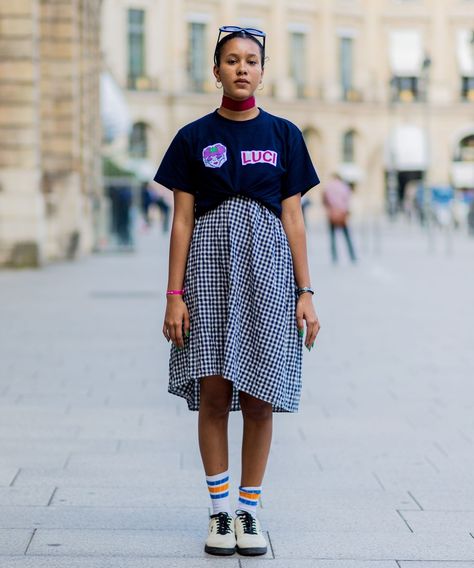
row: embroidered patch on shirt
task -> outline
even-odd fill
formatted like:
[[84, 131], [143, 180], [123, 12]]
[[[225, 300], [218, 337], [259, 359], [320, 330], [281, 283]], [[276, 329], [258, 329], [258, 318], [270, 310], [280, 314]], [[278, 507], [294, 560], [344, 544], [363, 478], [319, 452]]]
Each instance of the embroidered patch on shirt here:
[[222, 143], [216, 143], [203, 149], [202, 155], [203, 161], [205, 166], [211, 168], [220, 168], [227, 160], [227, 149]]
[[241, 152], [242, 165], [247, 165], [251, 164], [264, 163], [269, 164], [275, 166], [277, 165], [278, 154], [276, 151], [268, 150], [246, 150]]

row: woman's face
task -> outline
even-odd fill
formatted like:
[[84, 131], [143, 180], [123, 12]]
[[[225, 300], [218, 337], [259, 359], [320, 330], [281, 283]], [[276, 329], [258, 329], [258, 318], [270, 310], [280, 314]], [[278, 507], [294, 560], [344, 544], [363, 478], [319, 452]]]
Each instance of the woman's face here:
[[244, 100], [253, 95], [258, 86], [262, 81], [264, 71], [262, 68], [261, 56], [259, 47], [253, 40], [242, 38], [235, 38], [225, 43], [222, 48], [219, 67], [214, 66], [214, 74], [217, 79], [222, 82], [224, 94], [235, 100]]

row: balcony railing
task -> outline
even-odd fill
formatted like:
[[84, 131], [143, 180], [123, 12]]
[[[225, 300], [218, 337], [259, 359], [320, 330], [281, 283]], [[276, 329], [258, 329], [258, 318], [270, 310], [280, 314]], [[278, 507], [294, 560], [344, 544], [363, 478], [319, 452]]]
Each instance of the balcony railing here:
[[144, 91], [149, 91], [158, 90], [158, 81], [154, 78], [149, 77], [144, 75], [140, 76], [133, 76], [129, 75], [127, 79], [127, 87], [129, 90]]

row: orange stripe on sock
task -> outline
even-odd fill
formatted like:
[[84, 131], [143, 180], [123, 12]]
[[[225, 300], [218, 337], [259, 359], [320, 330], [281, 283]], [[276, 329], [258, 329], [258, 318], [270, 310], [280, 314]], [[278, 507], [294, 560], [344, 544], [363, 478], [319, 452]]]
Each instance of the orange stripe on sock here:
[[208, 488], [210, 493], [220, 493], [225, 491], [229, 489], [229, 483], [226, 483], [220, 486], [214, 487], [209, 486]]
[[258, 493], [249, 493], [242, 491], [239, 492], [239, 493], [241, 497], [251, 500], [258, 500], [260, 496], [260, 494]]

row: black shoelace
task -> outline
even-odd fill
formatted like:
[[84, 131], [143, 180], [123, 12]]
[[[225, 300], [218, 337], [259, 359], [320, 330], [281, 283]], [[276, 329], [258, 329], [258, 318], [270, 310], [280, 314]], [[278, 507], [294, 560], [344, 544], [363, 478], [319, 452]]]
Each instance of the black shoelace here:
[[211, 516], [213, 518], [217, 518], [217, 533], [221, 535], [225, 535], [231, 532], [231, 528], [232, 518], [225, 512], [221, 512]]
[[249, 512], [245, 511], [237, 511], [237, 515], [243, 523], [244, 529], [244, 534], [257, 534], [257, 531], [255, 519]]

